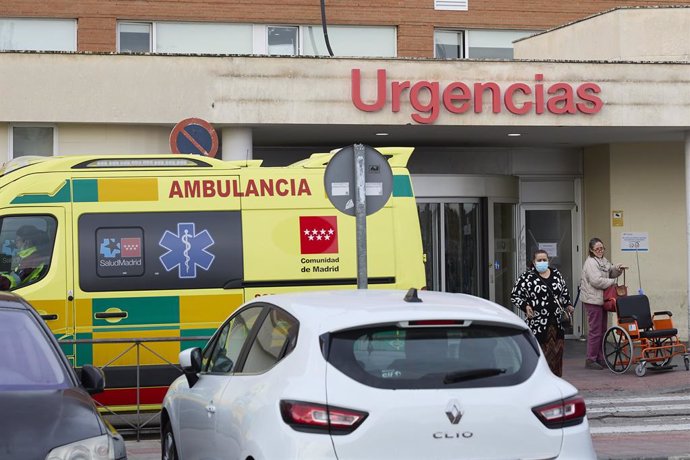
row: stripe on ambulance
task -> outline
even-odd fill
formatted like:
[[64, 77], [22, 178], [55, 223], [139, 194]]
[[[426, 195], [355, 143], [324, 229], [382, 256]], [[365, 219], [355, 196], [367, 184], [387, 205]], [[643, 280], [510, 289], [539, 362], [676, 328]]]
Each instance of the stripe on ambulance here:
[[124, 202], [147, 201], [158, 201], [158, 182], [157, 178], [121, 178], [117, 179], [74, 179], [74, 202]]
[[70, 202], [70, 195], [71, 189], [69, 180], [66, 180], [62, 186], [53, 194], [39, 193], [29, 193], [16, 196], [11, 202], [11, 204], [28, 204], [51, 203], [55, 203]]
[[118, 308], [123, 311], [127, 312], [127, 317], [122, 319], [116, 323], [108, 323], [106, 319], [98, 319], [93, 316], [93, 332], [101, 330], [113, 330], [113, 326], [134, 326], [147, 325], [159, 328], [165, 327], [166, 325], [179, 324], [180, 320], [179, 309], [179, 297], [175, 296], [160, 296], [162, 297], [104, 298], [91, 300], [94, 316], [96, 312], [103, 312], [110, 308]]
[[[71, 198], [75, 202], [107, 202], [158, 201], [158, 183], [157, 178], [145, 178], [137, 179], [126, 178], [122, 179], [75, 179], [71, 181], [67, 180], [54, 194], [38, 193], [17, 195], [10, 204], [33, 204], [70, 202]], [[393, 175], [393, 197], [413, 197], [411, 182], [409, 175]], [[71, 196], [72, 188], [69, 183], [73, 181], [73, 198]]]
[[412, 188], [410, 179], [410, 175], [393, 175], [393, 196], [398, 197], [413, 197]]

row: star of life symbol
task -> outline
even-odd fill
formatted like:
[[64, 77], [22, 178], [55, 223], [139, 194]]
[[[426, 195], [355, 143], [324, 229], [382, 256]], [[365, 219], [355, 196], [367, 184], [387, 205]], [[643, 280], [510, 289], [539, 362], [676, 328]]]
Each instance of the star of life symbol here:
[[119, 241], [115, 238], [104, 238], [100, 245], [100, 254], [105, 258], [115, 258], [119, 256], [121, 252], [121, 246]]
[[215, 256], [206, 249], [214, 244], [214, 240], [206, 229], [196, 234], [195, 223], [177, 223], [177, 234], [166, 230], [161, 239], [159, 245], [168, 251], [159, 258], [167, 272], [177, 268], [179, 278], [196, 278], [197, 274], [197, 267], [207, 271], [212, 264]]

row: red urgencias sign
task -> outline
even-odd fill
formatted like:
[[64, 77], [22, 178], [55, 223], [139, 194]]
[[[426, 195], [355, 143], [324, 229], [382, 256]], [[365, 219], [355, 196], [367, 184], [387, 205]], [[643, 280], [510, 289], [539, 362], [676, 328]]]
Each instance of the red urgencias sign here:
[[520, 82], [513, 83], [502, 89], [496, 82], [477, 82], [469, 84], [462, 82], [454, 81], [442, 87], [439, 82], [431, 81], [394, 81], [388, 82], [385, 69], [378, 69], [375, 99], [370, 103], [362, 101], [361, 69], [351, 69], [352, 83], [351, 99], [356, 108], [366, 112], [375, 112], [383, 109], [388, 98], [388, 88], [390, 87], [391, 112], [399, 112], [403, 99], [407, 99], [414, 110], [410, 115], [415, 122], [423, 124], [430, 124], [435, 122], [442, 108], [453, 114], [461, 114], [472, 111], [478, 114], [483, 112], [485, 95], [489, 98], [492, 112], [498, 114], [504, 110], [517, 115], [524, 115], [529, 113], [542, 114], [546, 112], [557, 115], [574, 114], [580, 113], [590, 115], [598, 113], [603, 106], [602, 100], [597, 96], [601, 91], [600, 86], [592, 82], [586, 82], [576, 86], [563, 82], [548, 84], [543, 83], [543, 74], [535, 74], [533, 82], [528, 83]]

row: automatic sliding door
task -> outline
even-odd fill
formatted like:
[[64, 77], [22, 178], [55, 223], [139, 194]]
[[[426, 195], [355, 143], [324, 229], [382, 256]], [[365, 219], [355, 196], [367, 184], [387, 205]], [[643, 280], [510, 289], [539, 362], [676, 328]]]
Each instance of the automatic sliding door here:
[[420, 221], [423, 249], [425, 257], [426, 285], [428, 289], [436, 291], [441, 291], [441, 268], [440, 261], [441, 235], [439, 209], [440, 203], [417, 203]]
[[444, 203], [445, 254], [445, 291], [449, 292], [481, 295], [480, 286], [480, 275], [479, 268], [481, 235], [479, 231], [479, 203]]
[[483, 287], [483, 274], [480, 270], [480, 262], [482, 258], [482, 247], [481, 208], [478, 200], [459, 202], [438, 202], [418, 203], [424, 251], [426, 255], [426, 265], [427, 285], [430, 289], [451, 292], [465, 293], [480, 296], [486, 296]]
[[[551, 265], [557, 268], [562, 274], [569, 286], [572, 301], [574, 301], [577, 293], [573, 276], [573, 265], [575, 258], [573, 246], [573, 216], [574, 210], [572, 205], [533, 205], [524, 207], [525, 240], [523, 257], [528, 265], [535, 250], [544, 250], [548, 253]], [[566, 334], [571, 335], [582, 331], [573, 331], [572, 324], [566, 330]], [[579, 324], [579, 316], [574, 323]]]

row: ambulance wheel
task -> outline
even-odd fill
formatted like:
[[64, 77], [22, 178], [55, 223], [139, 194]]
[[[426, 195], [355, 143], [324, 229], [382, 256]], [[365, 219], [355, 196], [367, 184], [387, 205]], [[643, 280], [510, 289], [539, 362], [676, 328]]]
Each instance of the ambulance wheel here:
[[178, 457], [176, 449], [176, 445], [174, 437], [170, 423], [168, 422], [165, 427], [163, 431], [162, 438], [162, 443], [161, 456], [162, 460], [178, 460]]
[[[668, 365], [672, 359], [674, 350], [672, 344], [672, 339], [669, 337], [654, 340], [653, 345], [655, 347], [660, 347], [654, 351], [653, 362], [650, 358], [649, 364], [655, 367], [662, 367]], [[663, 347], [670, 347], [671, 348], [660, 348]]]
[[635, 373], [638, 377], [642, 377], [645, 375], [646, 371], [646, 366], [644, 362], [640, 362], [636, 367], [635, 369]]
[[633, 344], [627, 331], [619, 326], [613, 326], [606, 332], [602, 346], [605, 361], [607, 366], [612, 372], [620, 374], [625, 373], [631, 366], [633, 359]]

